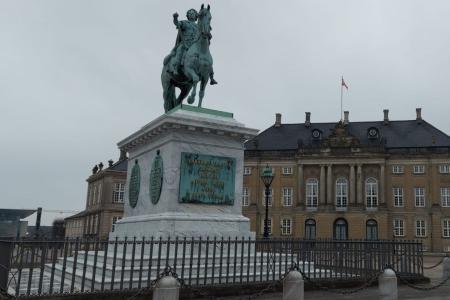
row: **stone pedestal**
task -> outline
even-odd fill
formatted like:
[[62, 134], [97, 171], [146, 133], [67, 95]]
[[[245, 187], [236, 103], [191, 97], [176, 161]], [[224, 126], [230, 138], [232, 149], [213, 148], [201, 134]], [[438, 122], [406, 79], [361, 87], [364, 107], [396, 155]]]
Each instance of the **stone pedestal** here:
[[[257, 134], [257, 130], [248, 128], [234, 119], [232, 114], [218, 111], [183, 105], [159, 117], [119, 143], [119, 148], [128, 152], [129, 156], [128, 173], [124, 210], [124, 218], [117, 223], [114, 232], [110, 233], [110, 238], [135, 238], [200, 237], [254, 237], [254, 233], [250, 232], [249, 219], [242, 215], [241, 207], [244, 151], [243, 142]], [[200, 174], [200, 177], [191, 176], [192, 168], [186, 170], [186, 162], [182, 163], [182, 157], [189, 157], [199, 165], [210, 163], [212, 167], [221, 172], [208, 171], [209, 166], [193, 171]], [[154, 161], [158, 155], [162, 161], [162, 183], [159, 196], [157, 171], [151, 169], [156, 167]], [[139, 168], [139, 176], [132, 177], [134, 166]], [[196, 186], [198, 181], [201, 186], [203, 178], [208, 181], [201, 189]], [[207, 172], [202, 176], [200, 172]]]

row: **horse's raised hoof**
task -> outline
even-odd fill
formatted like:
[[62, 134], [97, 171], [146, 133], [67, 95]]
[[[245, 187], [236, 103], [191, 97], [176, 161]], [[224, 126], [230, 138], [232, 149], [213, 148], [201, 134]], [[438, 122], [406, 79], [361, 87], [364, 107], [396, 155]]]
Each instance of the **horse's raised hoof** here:
[[211, 79], [210, 81], [210, 85], [214, 85], [219, 83], [215, 80], [215, 79]]
[[188, 101], [187, 99], [188, 104], [190, 104], [194, 103], [195, 99], [195, 97], [190, 97], [192, 96], [188, 97]]

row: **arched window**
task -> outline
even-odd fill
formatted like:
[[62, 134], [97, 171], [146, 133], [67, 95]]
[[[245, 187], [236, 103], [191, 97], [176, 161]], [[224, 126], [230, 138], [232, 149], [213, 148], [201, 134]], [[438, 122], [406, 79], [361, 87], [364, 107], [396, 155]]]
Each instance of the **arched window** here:
[[366, 180], [366, 204], [368, 208], [373, 208], [377, 207], [378, 203], [378, 186], [377, 181], [376, 179], [371, 177]]
[[306, 182], [306, 207], [309, 208], [316, 208], [318, 205], [318, 187], [319, 183], [317, 179], [313, 178], [309, 178]]
[[335, 191], [336, 197], [336, 207], [339, 208], [345, 208], [347, 207], [348, 199], [348, 183], [347, 179], [343, 178], [338, 178], [336, 181], [336, 193]]
[[348, 236], [348, 227], [347, 222], [345, 219], [339, 218], [341, 219], [337, 219], [334, 223], [334, 239], [339, 240], [346, 240]]
[[369, 240], [378, 240], [378, 232], [377, 221], [372, 219], [371, 219], [366, 222], [366, 239]]
[[316, 223], [314, 219], [309, 219], [305, 221], [305, 239], [315, 239], [316, 237]]

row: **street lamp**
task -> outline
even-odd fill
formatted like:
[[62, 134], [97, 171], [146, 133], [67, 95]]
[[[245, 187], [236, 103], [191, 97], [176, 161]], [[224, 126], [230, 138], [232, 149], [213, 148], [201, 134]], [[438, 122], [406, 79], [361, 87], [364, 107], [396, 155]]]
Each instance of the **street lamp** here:
[[272, 171], [272, 168], [267, 165], [266, 166], [262, 171], [260, 176], [265, 186], [265, 213], [264, 226], [264, 230], [263, 237], [267, 239], [269, 237], [268, 226], [268, 202], [270, 191], [270, 186], [274, 178], [274, 175]]

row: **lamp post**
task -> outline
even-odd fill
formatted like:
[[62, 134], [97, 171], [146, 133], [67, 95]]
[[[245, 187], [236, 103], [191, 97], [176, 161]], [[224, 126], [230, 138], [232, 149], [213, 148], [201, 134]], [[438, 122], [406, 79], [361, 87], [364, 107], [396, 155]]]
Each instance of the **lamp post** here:
[[268, 225], [268, 202], [270, 191], [270, 186], [274, 178], [274, 175], [272, 171], [272, 168], [267, 165], [266, 166], [262, 171], [260, 176], [265, 186], [265, 212], [264, 227], [264, 231], [263, 236], [266, 240], [269, 236]]

